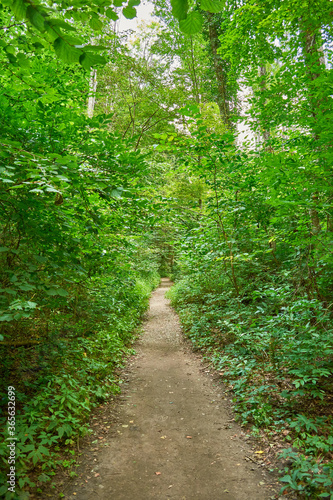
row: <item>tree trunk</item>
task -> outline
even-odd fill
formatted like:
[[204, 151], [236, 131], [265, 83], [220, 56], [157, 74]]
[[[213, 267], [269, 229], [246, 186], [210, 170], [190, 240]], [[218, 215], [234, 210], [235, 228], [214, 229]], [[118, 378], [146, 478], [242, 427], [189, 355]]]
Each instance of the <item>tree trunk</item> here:
[[87, 109], [87, 113], [89, 118], [92, 118], [94, 113], [95, 102], [96, 98], [97, 82], [97, 71], [96, 69], [92, 69], [90, 74], [89, 87], [89, 93]]
[[[259, 69], [259, 75], [261, 78], [260, 85], [263, 96], [263, 99], [265, 105], [266, 101], [265, 93], [267, 89], [266, 78], [266, 67], [264, 66], [260, 66]], [[265, 120], [261, 120], [261, 134], [263, 139], [265, 143], [269, 140], [270, 136], [270, 130]]]
[[215, 74], [217, 82], [218, 93], [217, 100], [217, 104], [223, 121], [229, 129], [231, 127], [230, 114], [230, 108], [227, 96], [227, 77], [225, 69], [223, 62], [224, 62], [220, 55], [218, 54], [218, 50], [220, 43], [217, 29], [213, 14], [207, 12], [207, 18], [209, 25], [209, 38], [213, 59]]

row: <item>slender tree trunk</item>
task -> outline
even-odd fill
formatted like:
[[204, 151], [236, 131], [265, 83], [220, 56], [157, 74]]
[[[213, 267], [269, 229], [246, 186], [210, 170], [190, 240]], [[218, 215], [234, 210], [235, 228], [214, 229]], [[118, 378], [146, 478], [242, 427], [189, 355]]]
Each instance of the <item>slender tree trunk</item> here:
[[213, 14], [207, 13], [207, 17], [209, 25], [209, 40], [213, 58], [214, 68], [217, 84], [218, 91], [217, 102], [221, 116], [223, 121], [229, 129], [231, 127], [230, 112], [230, 107], [227, 95], [227, 77], [225, 69], [223, 62], [224, 62], [220, 55], [218, 53], [218, 49], [220, 45], [219, 37], [217, 28], [215, 23]]
[[[308, 99], [312, 121], [310, 117], [310, 125], [315, 143], [319, 140], [321, 131], [320, 114], [320, 109], [323, 104], [317, 95], [317, 88], [316, 81], [325, 69], [325, 62], [322, 48], [323, 44], [321, 36], [320, 27], [311, 25], [311, 20], [307, 20], [301, 19], [300, 26], [300, 32], [306, 72], [307, 77]], [[311, 229], [310, 242], [308, 250], [309, 254], [308, 263], [308, 278], [310, 285], [317, 295], [319, 299], [322, 299], [317, 282], [317, 276], [316, 267], [318, 266], [315, 255], [316, 237], [321, 231], [320, 219], [317, 207], [319, 199], [319, 194], [316, 190], [311, 196], [312, 205], [309, 210], [309, 214]], [[320, 153], [320, 144], [314, 148]]]
[[[263, 104], [267, 103], [266, 102], [266, 98], [265, 94], [267, 89], [266, 76], [267, 71], [265, 66], [260, 66], [259, 68], [260, 84], [261, 89], [263, 98]], [[265, 143], [269, 140], [270, 136], [270, 130], [265, 120], [261, 120], [261, 134], [263, 139]]]
[[[318, 127], [318, 116], [320, 109], [321, 103], [316, 94], [316, 85], [315, 81], [321, 76], [322, 72], [325, 68], [325, 62], [323, 53], [322, 42], [320, 31], [318, 28], [312, 28], [308, 26], [302, 26], [301, 34], [302, 38], [304, 58], [308, 80], [309, 99], [310, 111], [313, 118], [313, 122], [311, 125], [313, 136], [315, 140], [319, 140], [320, 128], [320, 123]], [[318, 234], [321, 230], [319, 215], [315, 205], [317, 205], [319, 196], [317, 192], [314, 192], [311, 197], [313, 205], [309, 212], [310, 216], [312, 232], [314, 234]]]
[[93, 117], [96, 98], [97, 82], [97, 71], [96, 69], [92, 69], [90, 74], [89, 87], [89, 93], [87, 109], [87, 113], [89, 118]]

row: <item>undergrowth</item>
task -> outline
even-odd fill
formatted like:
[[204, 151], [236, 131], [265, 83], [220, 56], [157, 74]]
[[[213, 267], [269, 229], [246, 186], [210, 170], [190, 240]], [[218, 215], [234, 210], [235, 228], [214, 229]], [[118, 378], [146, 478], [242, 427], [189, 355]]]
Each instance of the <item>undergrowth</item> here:
[[239, 421], [244, 426], [251, 426], [253, 434], [257, 435], [263, 428], [268, 435], [280, 435], [285, 441], [285, 447], [279, 455], [291, 464], [281, 471], [282, 492], [294, 490], [303, 498], [333, 498], [333, 448], [332, 419], [333, 389], [332, 382], [333, 354], [331, 313], [320, 301], [295, 292], [292, 285], [292, 273], [272, 274], [264, 279], [258, 271], [257, 278], [248, 279], [244, 271], [243, 293], [236, 298], [229, 283], [213, 264], [205, 273], [192, 271], [172, 288], [169, 295], [180, 316], [184, 330], [195, 348], [202, 350], [235, 394], [233, 400]]
[[[87, 287], [81, 289], [54, 311], [48, 319], [47, 332], [44, 324], [40, 334], [34, 334], [34, 338], [40, 339], [40, 343], [9, 348], [5, 346], [0, 347], [5, 366], [1, 376], [2, 400], [1, 428], [5, 429], [1, 434], [0, 454], [1, 458], [0, 497], [9, 500], [29, 498], [29, 492], [43, 493], [43, 483], [50, 482], [57, 468], [65, 468], [74, 463], [80, 438], [90, 432], [88, 420], [91, 409], [105, 400], [111, 395], [120, 392], [119, 369], [123, 366], [124, 358], [133, 352], [132, 342], [141, 318], [147, 307], [151, 291], [159, 282], [159, 277], [153, 269], [149, 271], [119, 273], [111, 276], [94, 277]], [[13, 387], [16, 400], [16, 493], [8, 492], [8, 429], [6, 425], [7, 416], [8, 386]], [[38, 318], [34, 324], [28, 323], [24, 326], [31, 329], [38, 326]]]

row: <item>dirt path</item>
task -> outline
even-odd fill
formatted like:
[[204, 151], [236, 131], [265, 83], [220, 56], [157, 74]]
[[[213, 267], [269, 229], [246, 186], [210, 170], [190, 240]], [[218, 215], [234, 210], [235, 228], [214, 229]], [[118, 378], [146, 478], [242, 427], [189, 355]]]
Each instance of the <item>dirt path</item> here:
[[241, 433], [241, 429], [231, 420], [223, 387], [205, 372], [198, 356], [190, 352], [182, 338], [177, 316], [163, 296], [170, 284], [169, 280], [162, 280], [162, 284], [152, 295], [148, 319], [144, 325], [144, 333], [137, 346], [137, 355], [133, 357], [127, 368], [128, 385], [122, 396], [122, 404], [118, 410], [117, 428], [107, 446], [90, 458], [87, 480], [84, 473], [79, 474], [85, 481], [80, 480], [66, 494], [65, 498], [76, 498], [83, 500], [269, 500], [274, 492], [266, 486], [273, 480], [249, 458], [254, 455]]

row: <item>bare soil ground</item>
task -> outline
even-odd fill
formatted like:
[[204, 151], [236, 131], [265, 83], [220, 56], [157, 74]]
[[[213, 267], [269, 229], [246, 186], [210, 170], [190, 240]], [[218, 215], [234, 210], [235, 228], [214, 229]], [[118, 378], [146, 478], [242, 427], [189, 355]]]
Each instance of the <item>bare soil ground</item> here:
[[116, 405], [101, 407], [91, 424], [97, 430], [89, 446], [82, 450], [82, 463], [76, 472], [78, 476], [64, 487], [65, 499], [96, 500], [265, 500], [276, 498], [276, 478], [253, 459], [259, 447], [247, 440], [244, 431], [234, 422], [230, 408], [230, 402], [223, 386], [202, 364], [201, 357], [193, 353], [183, 339], [177, 316], [163, 295], [171, 283], [163, 278], [161, 285], [152, 295], [148, 317], [144, 324], [144, 333], [137, 343], [137, 354], [130, 359], [123, 375], [126, 380], [125, 388]]

